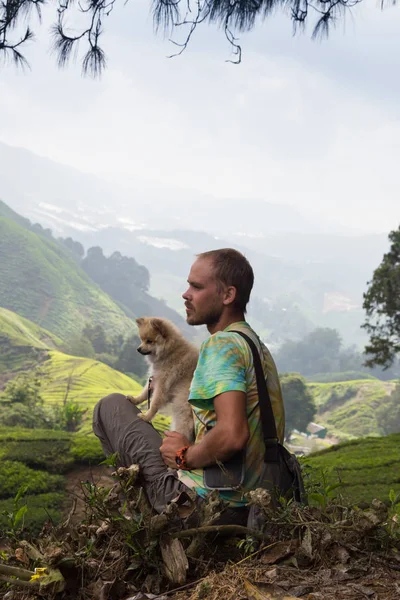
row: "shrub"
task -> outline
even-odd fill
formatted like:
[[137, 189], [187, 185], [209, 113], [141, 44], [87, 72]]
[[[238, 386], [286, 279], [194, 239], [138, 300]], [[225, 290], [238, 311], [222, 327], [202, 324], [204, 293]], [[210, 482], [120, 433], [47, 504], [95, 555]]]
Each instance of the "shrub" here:
[[40, 494], [60, 490], [64, 485], [64, 477], [57, 475], [51, 475], [43, 471], [33, 470], [21, 462], [5, 460], [0, 462], [0, 498], [5, 498], [14, 496], [22, 485], [28, 485], [29, 494]]
[[[56, 525], [61, 521], [62, 515], [62, 510], [65, 499], [62, 494], [53, 492], [44, 494], [24, 496], [20, 502], [20, 506], [26, 503], [28, 509], [24, 517], [24, 531], [30, 535], [39, 535], [45, 521], [50, 520]], [[0, 500], [0, 537], [2, 537], [1, 532], [7, 529], [7, 520], [2, 512], [12, 512], [14, 508], [14, 502], [13, 497], [5, 500]]]
[[34, 407], [23, 404], [19, 403], [5, 404], [0, 404], [0, 426], [7, 427], [14, 427], [18, 426], [30, 429], [39, 428], [52, 428], [54, 425], [53, 411], [51, 409], [38, 405]]
[[75, 434], [72, 439], [71, 448], [71, 455], [76, 462], [85, 464], [89, 464], [101, 462], [104, 458], [104, 453], [97, 437], [92, 433], [87, 434]]
[[43, 469], [51, 473], [63, 473], [73, 464], [74, 460], [70, 452], [71, 440], [28, 440], [20, 441], [2, 442], [0, 453], [1, 460], [14, 461], [22, 463], [30, 467], [38, 469]]

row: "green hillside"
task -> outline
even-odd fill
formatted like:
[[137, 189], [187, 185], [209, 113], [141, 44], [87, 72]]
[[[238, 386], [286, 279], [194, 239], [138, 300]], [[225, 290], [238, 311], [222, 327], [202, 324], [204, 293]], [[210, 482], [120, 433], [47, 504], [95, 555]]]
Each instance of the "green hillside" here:
[[[74, 357], [55, 351], [50, 351], [48, 360], [42, 366], [44, 377], [41, 389], [41, 394], [45, 402], [50, 404], [61, 403], [66, 400], [77, 402], [88, 408], [92, 409], [99, 399], [113, 392], [136, 395], [143, 388], [138, 383], [129, 377], [96, 360], [78, 357]], [[86, 425], [90, 427], [91, 410]]]
[[0, 302], [3, 307], [16, 312], [64, 339], [80, 333], [86, 323], [99, 324], [109, 333], [125, 333], [136, 328], [123, 312], [84, 272], [55, 241], [25, 228], [14, 221], [0, 216]]
[[376, 408], [382, 404], [382, 400], [394, 390], [395, 382], [375, 380], [360, 380], [330, 383], [309, 383], [308, 386], [313, 394], [317, 408], [316, 422], [327, 427], [328, 434], [342, 440], [380, 434], [376, 418]]
[[[97, 401], [109, 394], [115, 392], [126, 394], [137, 395], [143, 387], [128, 376], [113, 369], [107, 365], [93, 359], [70, 356], [57, 351], [49, 351], [48, 360], [43, 363], [42, 368], [44, 376], [41, 389], [41, 394], [45, 403], [52, 404], [61, 403], [67, 400], [77, 403], [89, 409], [81, 431], [91, 431], [92, 410]], [[169, 418], [158, 414], [153, 423], [157, 429], [161, 431], [168, 427]]]
[[16, 370], [27, 369], [36, 365], [46, 357], [48, 349], [55, 349], [61, 346], [61, 341], [54, 335], [15, 313], [0, 307], [0, 375], [5, 376]]
[[384, 437], [364, 438], [332, 446], [327, 449], [311, 455], [304, 459], [305, 464], [317, 469], [314, 477], [321, 479], [320, 472], [324, 471], [330, 481], [341, 481], [341, 486], [338, 491], [345, 497], [355, 503], [370, 502], [375, 498], [387, 501], [391, 488], [400, 495], [400, 433]]

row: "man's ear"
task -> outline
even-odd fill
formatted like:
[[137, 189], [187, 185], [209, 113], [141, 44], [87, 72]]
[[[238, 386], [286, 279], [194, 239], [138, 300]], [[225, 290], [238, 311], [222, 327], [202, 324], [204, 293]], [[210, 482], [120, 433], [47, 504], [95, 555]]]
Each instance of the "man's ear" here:
[[150, 320], [150, 326], [154, 328], [162, 337], [166, 338], [168, 334], [168, 327], [166, 323], [165, 323], [163, 319], [155, 317]]
[[237, 292], [236, 287], [232, 286], [228, 286], [225, 290], [224, 293], [224, 297], [223, 304], [226, 305], [230, 305], [235, 301]]

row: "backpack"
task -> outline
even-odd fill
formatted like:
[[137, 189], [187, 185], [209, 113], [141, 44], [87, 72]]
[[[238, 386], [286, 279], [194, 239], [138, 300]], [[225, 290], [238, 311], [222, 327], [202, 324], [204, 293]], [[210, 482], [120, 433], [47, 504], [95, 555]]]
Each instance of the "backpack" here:
[[[240, 331], [231, 331], [240, 335], [248, 344], [252, 352], [257, 384], [260, 412], [265, 449], [263, 468], [259, 487], [270, 492], [272, 505], [276, 507], [279, 502], [279, 498], [283, 497], [287, 500], [292, 499], [297, 502], [307, 504], [307, 500], [300, 465], [296, 456], [288, 451], [280, 442], [277, 436], [276, 426], [267, 385], [261, 363], [260, 355], [254, 342], [248, 335]], [[265, 514], [263, 508], [257, 504], [250, 504], [247, 526], [251, 529], [256, 530], [262, 530], [265, 523]]]

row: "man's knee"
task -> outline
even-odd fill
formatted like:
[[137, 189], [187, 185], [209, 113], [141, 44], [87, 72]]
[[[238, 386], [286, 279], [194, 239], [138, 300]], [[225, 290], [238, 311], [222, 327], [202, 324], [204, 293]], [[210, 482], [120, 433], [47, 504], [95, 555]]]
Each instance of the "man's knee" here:
[[93, 422], [97, 423], [101, 422], [110, 424], [119, 425], [130, 421], [135, 418], [140, 411], [137, 407], [130, 402], [124, 394], [120, 393], [111, 393], [98, 401], [94, 408], [93, 415]]
[[127, 398], [124, 394], [118, 393], [112, 393], [100, 399], [96, 406], [111, 405], [121, 402], [128, 402]]

